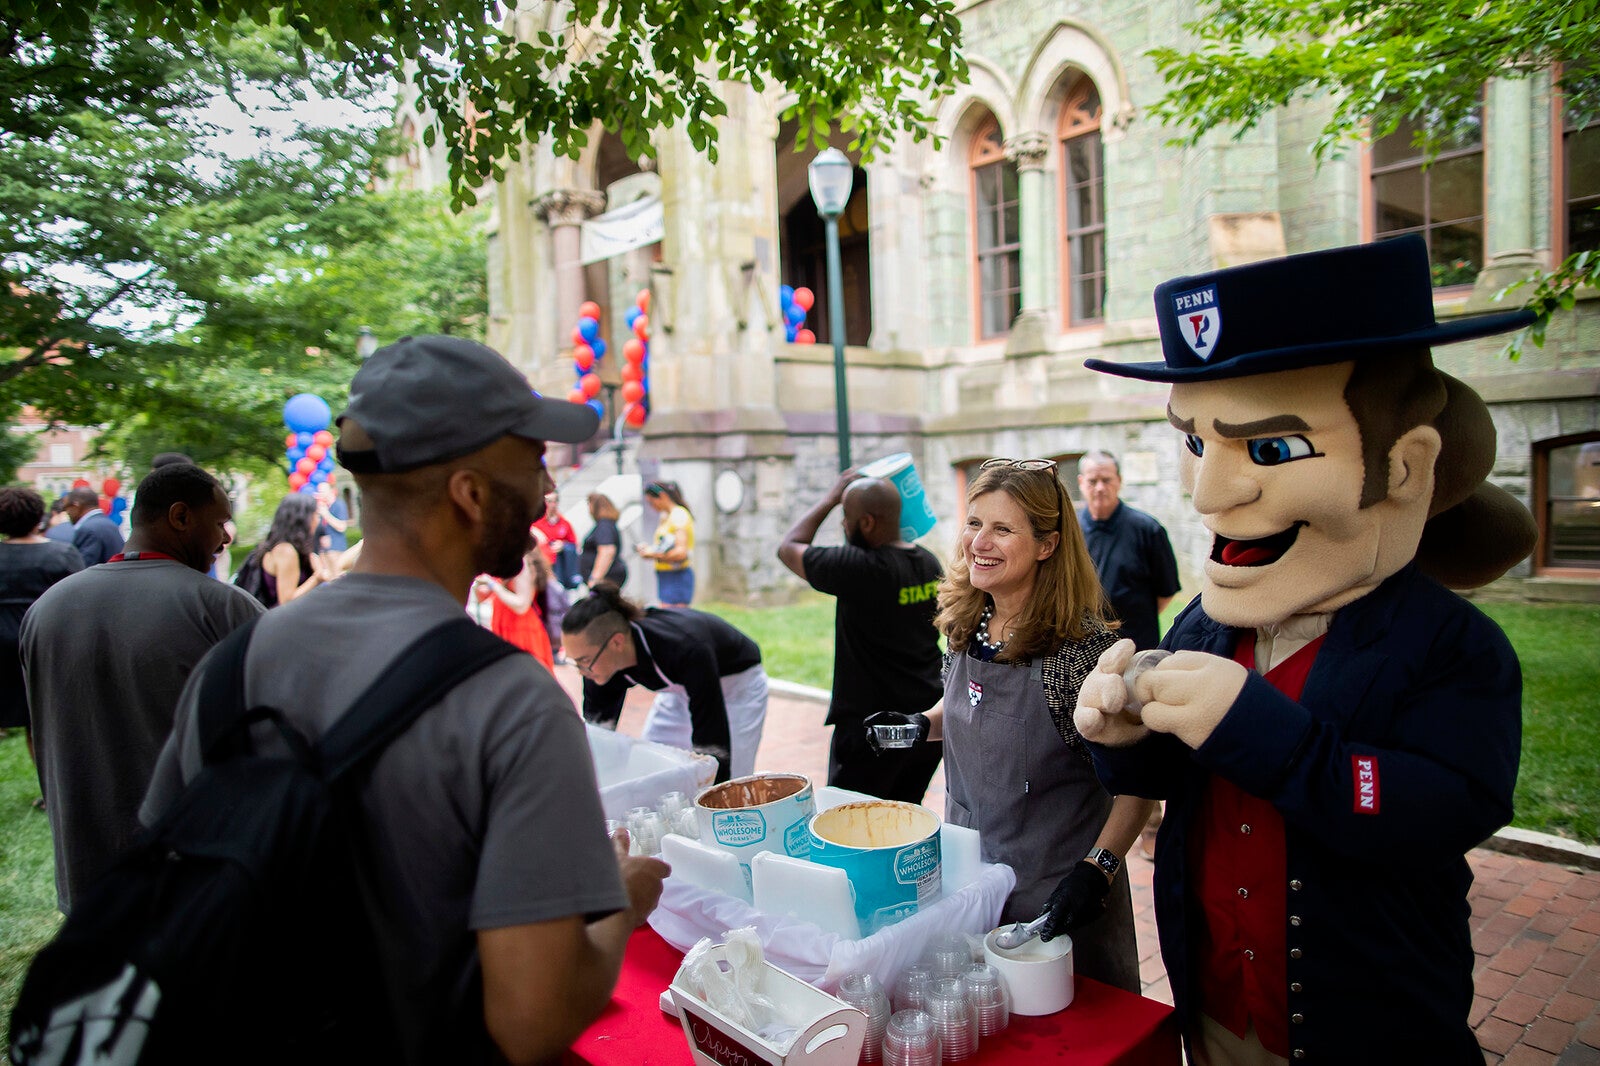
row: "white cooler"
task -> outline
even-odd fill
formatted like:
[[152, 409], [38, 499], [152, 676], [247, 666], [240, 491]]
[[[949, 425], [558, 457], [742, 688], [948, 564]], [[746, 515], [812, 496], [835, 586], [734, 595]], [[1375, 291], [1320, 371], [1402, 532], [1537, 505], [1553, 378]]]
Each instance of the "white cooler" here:
[[629, 808], [641, 806], [656, 807], [660, 797], [668, 792], [681, 791], [691, 799], [702, 788], [714, 781], [717, 765], [715, 759], [689, 751], [642, 740], [586, 723], [589, 746], [606, 818], [624, 822]]

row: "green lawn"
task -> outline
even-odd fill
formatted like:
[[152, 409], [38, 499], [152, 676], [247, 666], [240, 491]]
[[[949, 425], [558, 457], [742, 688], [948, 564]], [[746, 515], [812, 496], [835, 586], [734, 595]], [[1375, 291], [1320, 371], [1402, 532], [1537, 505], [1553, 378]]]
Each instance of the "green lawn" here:
[[764, 670], [771, 677], [826, 689], [832, 685], [834, 599], [808, 590], [801, 599], [789, 606], [769, 608], [751, 608], [714, 602], [695, 604], [697, 608], [720, 616], [748, 635], [761, 647]]
[[[52, 936], [61, 919], [55, 905], [52, 850], [47, 816], [30, 805], [39, 794], [38, 783], [21, 730], [14, 730], [0, 742], [0, 1013], [0, 1029], [8, 1033], [10, 1012], [26, 968], [34, 953]], [[8, 1046], [8, 1040], [0, 1040], [0, 1047]]]

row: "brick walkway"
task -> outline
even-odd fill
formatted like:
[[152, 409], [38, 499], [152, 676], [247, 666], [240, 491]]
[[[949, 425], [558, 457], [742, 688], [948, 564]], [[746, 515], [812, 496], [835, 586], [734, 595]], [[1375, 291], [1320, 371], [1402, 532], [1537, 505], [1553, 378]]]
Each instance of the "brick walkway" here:
[[[1476, 879], [1470, 894], [1474, 948], [1477, 954], [1476, 994], [1470, 1016], [1489, 1066], [1600, 1066], [1600, 874], [1477, 848], [1468, 857]], [[758, 770], [803, 772], [819, 783], [826, 779], [828, 729], [823, 726], [824, 706], [812, 699], [773, 693], [757, 765]], [[1151, 890], [1152, 865], [1136, 848], [1128, 860], [1145, 995], [1170, 1004], [1170, 988], [1157, 948]], [[630, 694], [620, 726], [622, 732], [637, 735], [650, 702], [650, 694], [636, 688]], [[925, 804], [943, 814], [943, 772], [935, 776]], [[556, 673], [577, 701], [582, 689], [574, 669], [563, 666]]]

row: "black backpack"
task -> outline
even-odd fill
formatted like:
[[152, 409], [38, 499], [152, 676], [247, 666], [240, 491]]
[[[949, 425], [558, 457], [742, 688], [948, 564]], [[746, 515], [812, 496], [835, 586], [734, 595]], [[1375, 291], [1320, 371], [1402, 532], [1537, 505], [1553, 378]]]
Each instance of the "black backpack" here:
[[[308, 743], [275, 708], [244, 709], [243, 665], [253, 621], [218, 644], [204, 677], [197, 713], [203, 763], [167, 812], [76, 903], [62, 929], [32, 962], [11, 1019], [11, 1061], [16, 1064], [358, 1063], [400, 1061], [363, 896], [357, 791], [376, 754], [462, 680], [517, 649], [464, 617], [432, 629], [406, 648], [315, 746]], [[293, 759], [254, 754], [247, 726], [262, 719], [274, 723], [294, 752]]]
[[276, 601], [269, 603], [264, 578], [264, 570], [262, 564], [262, 553], [259, 548], [251, 551], [234, 575], [232, 584], [251, 595], [269, 609], [277, 605]]

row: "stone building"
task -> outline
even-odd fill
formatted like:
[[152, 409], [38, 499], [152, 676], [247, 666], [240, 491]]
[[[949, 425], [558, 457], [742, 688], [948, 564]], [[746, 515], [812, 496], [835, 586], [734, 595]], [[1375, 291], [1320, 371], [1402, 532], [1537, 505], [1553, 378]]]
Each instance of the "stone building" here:
[[[1172, 133], [1145, 116], [1164, 88], [1145, 51], [1180, 38], [1184, 5], [968, 0], [961, 3], [971, 80], [937, 107], [937, 143], [905, 141], [857, 167], [854, 194], [840, 221], [851, 428], [855, 461], [909, 450], [941, 523], [926, 541], [939, 554], [953, 546], [967, 471], [988, 456], [1055, 457], [1067, 465], [1085, 450], [1102, 447], [1122, 457], [1126, 499], [1161, 518], [1173, 535], [1188, 589], [1208, 542], [1176, 483], [1176, 436], [1164, 420], [1165, 389], [1085, 371], [1086, 356], [1123, 361], [1159, 358], [1150, 292], [1168, 276], [1413, 231], [1429, 239], [1440, 319], [1485, 308], [1500, 285], [1600, 240], [1600, 129], [1571, 130], [1548, 77], [1487, 84], [1477, 125], [1425, 170], [1404, 131], [1318, 167], [1309, 151], [1328, 114], [1324, 102], [1297, 103], [1238, 139], [1214, 134], [1192, 149], [1168, 146]], [[832, 353], [820, 222], [806, 188], [812, 147], [796, 153], [783, 96], [729, 84], [715, 165], [677, 129], [660, 131], [643, 166], [599, 129], [576, 162], [533, 145], [497, 190], [490, 253], [491, 342], [526, 370], [541, 390], [563, 396], [573, 385], [570, 335], [580, 302], [596, 300], [613, 353], [627, 336], [622, 317], [639, 288], [651, 289], [651, 414], [634, 457], [641, 473], [680, 481], [697, 516], [703, 595], [734, 600], [783, 597], [795, 584], [772, 556], [778, 535], [836, 476]], [[1539, 594], [1583, 594], [1600, 584], [1600, 302], [1587, 299], [1552, 323], [1545, 345], [1509, 362], [1496, 338], [1439, 349], [1435, 358], [1489, 400], [1501, 436], [1494, 477], [1540, 516], [1540, 548], [1511, 578]], [[584, 229], [624, 208], [649, 220], [660, 240], [586, 262]], [[813, 344], [786, 344], [778, 291], [783, 283], [814, 289]], [[536, 33], [555, 5], [516, 15], [519, 34]], [[621, 355], [601, 360], [602, 379], [613, 385]]]

